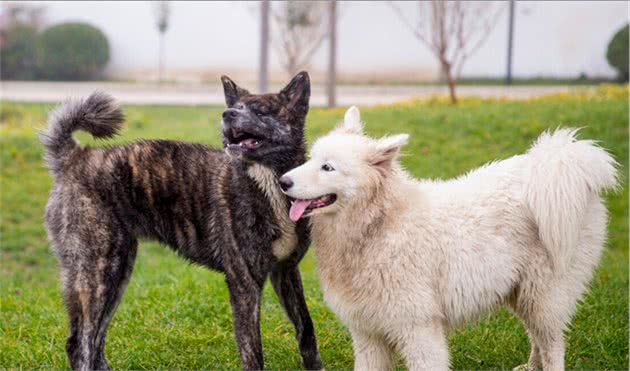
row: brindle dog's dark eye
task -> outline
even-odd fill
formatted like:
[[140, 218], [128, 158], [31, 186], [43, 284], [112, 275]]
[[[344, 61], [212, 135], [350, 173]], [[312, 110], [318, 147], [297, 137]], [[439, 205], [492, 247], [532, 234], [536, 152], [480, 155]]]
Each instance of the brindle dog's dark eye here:
[[330, 172], [335, 170], [330, 164], [326, 163], [327, 164], [323, 164], [321, 168], [323, 171]]
[[269, 110], [268, 107], [264, 106], [258, 106], [254, 111], [255, 115], [259, 117], [267, 116], [269, 114]]

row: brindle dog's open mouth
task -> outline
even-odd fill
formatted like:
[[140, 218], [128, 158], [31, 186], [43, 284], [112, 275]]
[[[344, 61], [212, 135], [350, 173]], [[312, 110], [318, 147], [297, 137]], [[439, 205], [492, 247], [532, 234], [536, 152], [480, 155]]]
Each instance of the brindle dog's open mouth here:
[[228, 142], [228, 146], [233, 148], [238, 147], [242, 149], [255, 149], [261, 146], [264, 140], [262, 137], [256, 135], [241, 129], [236, 128], [232, 128], [229, 133]]
[[317, 198], [305, 200], [301, 199], [295, 199], [291, 201], [291, 205], [289, 213], [289, 216], [292, 221], [295, 222], [301, 218], [309, 215], [313, 210], [326, 207], [332, 205], [336, 201], [337, 197], [335, 194], [328, 194]]

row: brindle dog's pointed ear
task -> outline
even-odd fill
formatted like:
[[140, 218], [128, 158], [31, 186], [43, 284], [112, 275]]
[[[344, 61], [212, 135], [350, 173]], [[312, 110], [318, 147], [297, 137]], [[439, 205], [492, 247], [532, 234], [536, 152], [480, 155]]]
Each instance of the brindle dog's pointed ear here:
[[241, 97], [251, 94], [247, 90], [240, 87], [233, 81], [227, 76], [223, 75], [221, 78], [224, 90], [225, 100], [228, 107], [232, 107]]
[[304, 116], [308, 113], [310, 94], [310, 79], [308, 74], [306, 71], [302, 71], [295, 76], [280, 93], [286, 97], [288, 101], [287, 108], [296, 113]]

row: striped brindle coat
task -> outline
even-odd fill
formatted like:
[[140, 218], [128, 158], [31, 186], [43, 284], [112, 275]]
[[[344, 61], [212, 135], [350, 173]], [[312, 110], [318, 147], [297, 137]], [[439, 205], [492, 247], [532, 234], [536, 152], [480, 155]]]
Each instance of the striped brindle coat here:
[[84, 130], [101, 139], [115, 135], [123, 122], [123, 113], [109, 96], [98, 92], [84, 100], [65, 103], [51, 115], [47, 131], [42, 135], [47, 161], [55, 181], [47, 205], [45, 219], [53, 249], [59, 258], [64, 296], [70, 323], [66, 348], [72, 369], [108, 369], [104, 348], [107, 328], [132, 273], [139, 238], [157, 240], [193, 262], [224, 273], [229, 290], [234, 319], [234, 330], [244, 369], [263, 369], [263, 359], [259, 320], [262, 288], [268, 275], [296, 331], [304, 366], [309, 369], [321, 369], [321, 364], [312, 323], [304, 298], [298, 264], [310, 244], [307, 222], [292, 223], [288, 219], [288, 199], [278, 191], [277, 177], [305, 161], [304, 124], [309, 105], [310, 85], [308, 74], [302, 71], [278, 94], [252, 95], [225, 76], [222, 80], [228, 108], [223, 112], [222, 129], [224, 150], [217, 150], [201, 144], [159, 140], [143, 140], [126, 145], [97, 148], [79, 146], [71, 134], [76, 130]]

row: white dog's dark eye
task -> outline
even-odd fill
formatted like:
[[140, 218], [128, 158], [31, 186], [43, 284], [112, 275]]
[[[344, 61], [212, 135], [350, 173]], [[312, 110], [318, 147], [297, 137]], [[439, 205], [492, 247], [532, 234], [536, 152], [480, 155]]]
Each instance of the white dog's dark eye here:
[[330, 172], [335, 170], [332, 166], [326, 163], [327, 164], [323, 164], [321, 168], [323, 171]]

